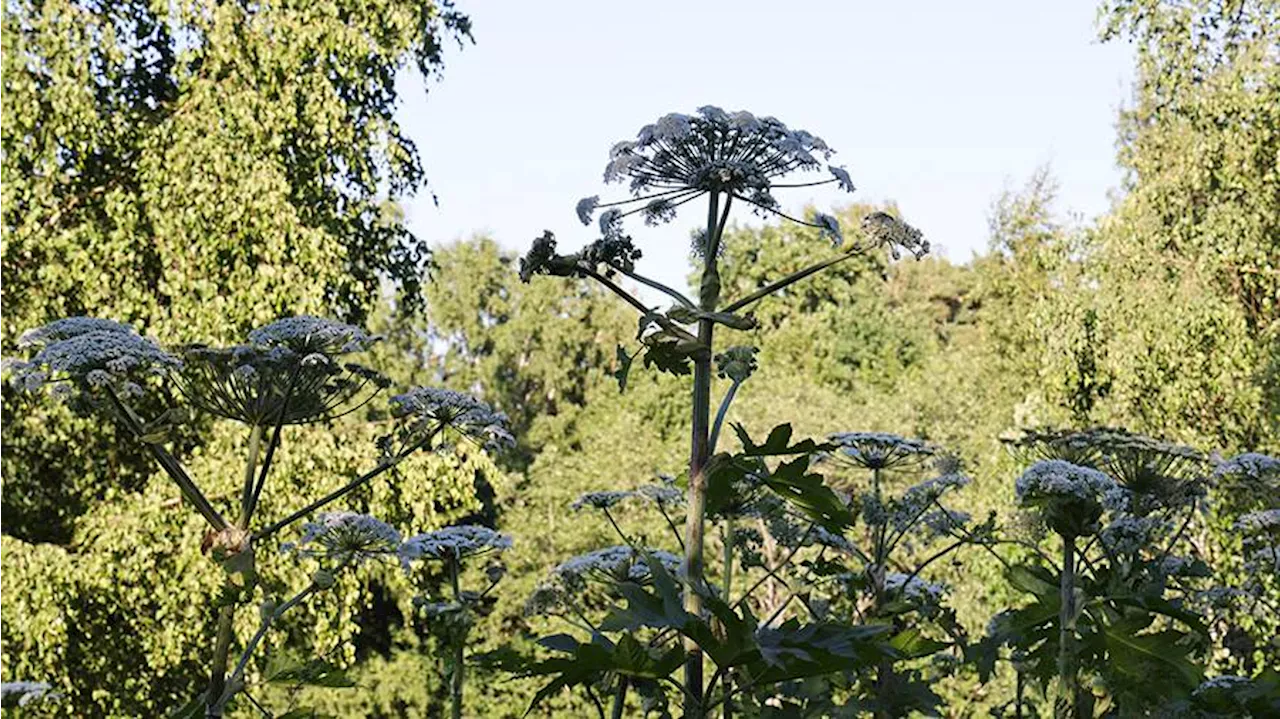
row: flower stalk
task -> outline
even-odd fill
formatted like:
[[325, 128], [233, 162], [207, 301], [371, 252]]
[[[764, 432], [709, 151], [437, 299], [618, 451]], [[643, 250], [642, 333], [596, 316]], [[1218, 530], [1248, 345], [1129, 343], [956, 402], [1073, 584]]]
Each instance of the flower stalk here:
[[1079, 699], [1074, 657], [1074, 641], [1076, 614], [1075, 601], [1075, 536], [1063, 535], [1062, 571], [1060, 579], [1060, 590], [1059, 647], [1058, 666], [1060, 694], [1055, 701], [1055, 714], [1061, 719], [1074, 719]]

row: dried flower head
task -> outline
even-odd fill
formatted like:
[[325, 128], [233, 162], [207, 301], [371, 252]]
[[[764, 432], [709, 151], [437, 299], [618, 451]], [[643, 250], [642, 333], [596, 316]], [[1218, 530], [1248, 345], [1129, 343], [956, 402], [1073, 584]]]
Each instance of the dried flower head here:
[[841, 448], [839, 456], [856, 465], [872, 470], [891, 469], [918, 464], [927, 460], [937, 452], [937, 448], [921, 440], [905, 438], [894, 434], [875, 432], [848, 432], [829, 435], [829, 441]]
[[492, 552], [501, 552], [511, 548], [513, 543], [510, 537], [483, 526], [473, 525], [458, 525], [418, 535], [405, 541], [399, 551], [403, 562], [419, 559], [443, 561], [455, 561]]
[[358, 564], [372, 558], [382, 558], [394, 555], [400, 550], [401, 536], [393, 527], [368, 515], [352, 512], [329, 512], [320, 514], [314, 521], [304, 523], [301, 536], [297, 542], [284, 546], [286, 550], [295, 551], [301, 556], [331, 561], [340, 564]]
[[930, 249], [929, 242], [923, 238], [922, 232], [903, 221], [883, 212], [875, 212], [865, 216], [862, 221], [862, 230], [873, 243], [882, 244], [888, 247], [893, 258], [899, 260], [902, 249], [919, 258], [928, 253]]

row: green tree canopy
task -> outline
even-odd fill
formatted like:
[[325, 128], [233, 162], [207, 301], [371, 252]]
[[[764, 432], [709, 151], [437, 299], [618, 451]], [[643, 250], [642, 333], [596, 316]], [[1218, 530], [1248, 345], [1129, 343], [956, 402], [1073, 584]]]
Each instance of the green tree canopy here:
[[[412, 65], [429, 78], [441, 70], [445, 43], [469, 37], [470, 21], [446, 0], [333, 0], [276, 2], [19, 0], [3, 7], [3, 207], [3, 351], [9, 355], [20, 332], [66, 315], [96, 315], [129, 322], [167, 342], [222, 342], [285, 314], [314, 313], [360, 322], [380, 300], [380, 283], [387, 281], [400, 290], [400, 308], [417, 309], [428, 248], [399, 222], [384, 222], [384, 203], [421, 189], [426, 181], [415, 147], [395, 121], [397, 72]], [[26, 404], [5, 393], [5, 532], [35, 539], [67, 539], [68, 521], [109, 487], [136, 487], [149, 467], [115, 441], [60, 412]]]

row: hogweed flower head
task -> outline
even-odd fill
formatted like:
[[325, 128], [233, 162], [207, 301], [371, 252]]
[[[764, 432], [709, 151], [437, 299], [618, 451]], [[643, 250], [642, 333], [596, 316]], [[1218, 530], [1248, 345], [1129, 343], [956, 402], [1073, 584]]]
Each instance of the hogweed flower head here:
[[1104, 509], [1103, 500], [1114, 501], [1117, 495], [1113, 491], [1117, 486], [1113, 479], [1100, 471], [1061, 460], [1043, 460], [1032, 465], [1015, 482], [1015, 492], [1019, 505], [1039, 508], [1048, 526], [1063, 536], [1071, 538], [1091, 534], [1099, 529], [1098, 521]]
[[316, 351], [303, 354], [285, 345], [268, 347], [254, 344], [218, 348], [194, 344], [183, 349], [183, 369], [175, 375], [179, 389], [191, 405], [212, 415], [254, 426], [268, 426], [280, 422], [289, 425], [307, 424], [327, 420], [365, 404], [391, 383], [382, 374], [358, 364], [338, 362], [333, 356]]
[[1101, 544], [1115, 554], [1124, 555], [1132, 555], [1147, 547], [1151, 546], [1156, 538], [1166, 535], [1171, 530], [1167, 521], [1155, 516], [1137, 517], [1125, 515], [1115, 518], [1100, 533]]
[[1247, 513], [1241, 516], [1236, 522], [1234, 526], [1236, 530], [1255, 535], [1265, 534], [1270, 535], [1280, 535], [1280, 508]]
[[964, 529], [972, 520], [972, 516], [966, 512], [949, 509], [940, 509], [927, 512], [920, 517], [920, 523], [926, 530], [926, 539], [950, 535], [957, 529]]
[[[595, 580], [610, 583], [629, 581], [642, 583], [650, 578], [651, 572], [644, 555], [629, 546], [612, 546], [570, 558], [557, 566], [552, 572], [553, 577], [569, 587], [582, 587], [587, 580]], [[649, 548], [644, 551], [657, 561], [674, 577], [678, 572], [683, 559], [667, 551]]]
[[[891, 503], [888, 520], [896, 530], [903, 531], [919, 521], [941, 497], [949, 491], [967, 486], [971, 481], [967, 476], [956, 473], [948, 473], [925, 481], [910, 487], [898, 498]], [[945, 524], [952, 515], [939, 515], [935, 516], [934, 521]], [[943, 527], [940, 533], [945, 533], [948, 527]]]
[[30, 360], [5, 360], [11, 384], [22, 391], [37, 392], [49, 386], [57, 396], [91, 398], [104, 388], [124, 396], [141, 394], [147, 377], [167, 374], [182, 364], [152, 340], [139, 336], [130, 326], [108, 320], [73, 316], [24, 333], [20, 346], [38, 349]]
[[341, 564], [359, 564], [369, 559], [381, 558], [397, 554], [401, 546], [401, 534], [389, 525], [368, 515], [352, 512], [327, 512], [319, 515], [314, 521], [306, 522], [302, 528], [302, 535], [297, 542], [286, 546], [286, 550], [295, 551], [301, 556], [326, 560]]
[[[793, 130], [774, 117], [758, 117], [746, 111], [728, 112], [713, 106], [704, 106], [691, 116], [673, 112], [640, 129], [635, 139], [616, 143], [610, 151], [603, 178], [606, 183], [627, 183], [633, 199], [601, 204], [598, 197], [583, 198], [574, 209], [584, 225], [589, 224], [596, 208], [609, 207], [609, 220], [601, 225], [605, 237], [620, 235], [620, 220], [627, 215], [641, 212], [649, 225], [671, 221], [681, 206], [711, 192], [722, 193], [749, 204], [762, 214], [784, 215], [772, 191], [781, 187], [834, 183], [850, 193], [855, 189], [846, 169], [826, 163], [834, 153], [821, 138], [803, 130]], [[831, 178], [792, 186], [778, 181], [794, 172], [819, 171], [826, 166]], [[824, 230], [835, 239], [840, 237], [838, 224], [830, 217], [831, 223], [811, 223], [787, 217], [797, 222]]]
[[862, 230], [872, 242], [886, 246], [895, 260], [900, 258], [901, 250], [906, 250], [918, 259], [929, 252], [930, 246], [920, 230], [884, 212], [874, 212], [865, 216], [862, 221]]
[[820, 230], [823, 235], [830, 238], [834, 246], [838, 247], [843, 244], [844, 240], [843, 234], [838, 220], [834, 217], [828, 214], [818, 212], [814, 214], [813, 222]]
[[676, 486], [674, 477], [659, 475], [660, 483], [656, 484], [642, 485], [636, 489], [635, 494], [638, 496], [653, 502], [663, 509], [682, 506], [685, 501], [684, 492]]
[[480, 443], [488, 450], [501, 450], [515, 445], [514, 437], [510, 434], [506, 415], [493, 409], [486, 403], [467, 394], [443, 388], [418, 387], [391, 398], [392, 415], [401, 421], [396, 434], [402, 446], [401, 451], [425, 439], [432, 433], [450, 431]]
[[887, 595], [911, 601], [931, 603], [937, 603], [943, 598], [946, 589], [941, 585], [928, 582], [918, 577], [895, 572], [885, 574], [884, 581], [884, 588]]
[[46, 346], [52, 343], [90, 332], [119, 332], [127, 334], [137, 334], [132, 326], [111, 320], [91, 317], [77, 316], [57, 320], [41, 327], [25, 331], [18, 340], [18, 347], [23, 349]]
[[604, 490], [584, 493], [571, 503], [571, 509], [576, 511], [588, 507], [603, 510], [607, 510], [619, 503], [636, 495], [634, 491], [616, 490]]
[[40, 702], [60, 698], [60, 694], [51, 692], [52, 686], [47, 682], [15, 681], [0, 683], [0, 706], [7, 707], [19, 706], [23, 707], [35, 702]]
[[284, 318], [252, 331], [248, 338], [250, 343], [264, 347], [285, 347], [301, 355], [316, 353], [332, 356], [365, 351], [382, 339], [381, 335], [372, 335], [356, 326], [313, 316], [296, 316]]
[[1240, 479], [1269, 486], [1280, 488], [1280, 458], [1254, 452], [1247, 452], [1238, 455], [1217, 465], [1211, 475], [1215, 480], [1232, 479]]
[[927, 460], [937, 452], [937, 448], [921, 440], [906, 438], [894, 434], [877, 432], [847, 432], [830, 435], [828, 440], [840, 448], [838, 456], [858, 466], [872, 470], [891, 469], [918, 464]]
[[1057, 459], [1107, 472], [1129, 494], [1127, 510], [1135, 514], [1146, 514], [1161, 508], [1182, 506], [1197, 501], [1204, 493], [1204, 478], [1208, 457], [1194, 449], [1133, 433], [1123, 428], [1093, 427], [1081, 430], [1032, 429], [1023, 431], [1017, 438], [1003, 440], [1028, 459]]
[[458, 525], [418, 535], [405, 541], [399, 551], [403, 563], [418, 559], [444, 561], [456, 561], [492, 552], [501, 552], [511, 548], [513, 544], [511, 537], [486, 527], [475, 525]]

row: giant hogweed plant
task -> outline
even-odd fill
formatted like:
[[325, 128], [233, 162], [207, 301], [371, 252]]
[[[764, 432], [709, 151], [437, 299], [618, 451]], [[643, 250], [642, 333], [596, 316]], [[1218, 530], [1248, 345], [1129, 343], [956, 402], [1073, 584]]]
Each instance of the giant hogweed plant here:
[[[989, 675], [1001, 647], [1009, 648], [1018, 677], [1018, 695], [1007, 706], [1017, 714], [1042, 703], [1057, 717], [1140, 716], [1154, 712], [1169, 716], [1261, 716], [1280, 711], [1280, 676], [1275, 672], [1275, 653], [1253, 677], [1222, 675], [1206, 679], [1206, 665], [1223, 634], [1212, 629], [1231, 605], [1246, 612], [1277, 612], [1275, 586], [1280, 518], [1280, 461], [1250, 453], [1221, 463], [1195, 450], [1117, 429], [1097, 428], [1079, 431], [1031, 430], [1008, 442], [1029, 465], [1015, 483], [1015, 497], [1041, 534], [1033, 541], [1016, 542], [1028, 551], [1022, 559], [1004, 561], [1011, 585], [1033, 598], [1029, 604], [997, 614], [971, 655], [983, 675]], [[1238, 492], [1244, 485], [1269, 508], [1239, 513], [1233, 522], [1246, 550], [1246, 583], [1220, 587], [1207, 560], [1207, 547], [1192, 529], [1217, 492]], [[1039, 701], [1024, 690], [1037, 688]], [[1057, 541], [1042, 541], [1046, 531]]]
[[[689, 692], [672, 675], [685, 661], [682, 636], [700, 645], [715, 666], [699, 715], [796, 716], [866, 713], [887, 717], [934, 709], [941, 701], [927, 683], [954, 669], [964, 657], [966, 637], [945, 601], [946, 588], [925, 579], [933, 564], [990, 533], [989, 528], [973, 527], [967, 515], [942, 506], [943, 495], [969, 483], [950, 461], [941, 462], [942, 473], [901, 490], [901, 477], [920, 472], [937, 449], [923, 442], [880, 433], [841, 433], [820, 444], [811, 440], [792, 443], [789, 425], [775, 429], [763, 445], [754, 443], [743, 427], [734, 425], [744, 451], [718, 454], [708, 479], [708, 520], [719, 538], [719, 563], [710, 562], [704, 614], [696, 617], [682, 608], [675, 578], [682, 572], [684, 535], [677, 528], [688, 504], [674, 477], [632, 488], [591, 491], [572, 502], [571, 510], [599, 512], [616, 533], [620, 543], [565, 560], [550, 572], [526, 603], [526, 614], [556, 616], [591, 641], [566, 632], [542, 638], [544, 648], [567, 655], [535, 662], [498, 652], [488, 658], [498, 666], [526, 675], [551, 677], [534, 698], [534, 704], [567, 686], [581, 686], [601, 714], [622, 716], [628, 692], [635, 692], [646, 715], [671, 716], [669, 693], [686, 700]], [[812, 459], [834, 456], [856, 468], [875, 467], [858, 495], [821, 491], [821, 478], [807, 469]], [[656, 535], [630, 533], [622, 528], [631, 504], [650, 508]], [[722, 372], [750, 354], [734, 351], [717, 356]], [[863, 532], [849, 531], [856, 515], [862, 516]]]
[[[468, 600], [457, 584], [459, 555], [431, 550], [431, 534], [403, 541], [397, 529], [361, 513], [321, 511], [398, 466], [416, 452], [442, 449], [463, 439], [497, 450], [513, 443], [504, 416], [477, 399], [446, 389], [419, 387], [390, 398], [390, 411], [382, 414], [388, 432], [379, 437], [371, 468], [328, 494], [303, 503], [284, 517], [260, 518], [256, 510], [269, 482], [273, 460], [282, 446], [288, 426], [326, 422], [364, 407], [391, 384], [389, 380], [370, 368], [346, 360], [348, 355], [365, 351], [381, 339], [357, 327], [314, 317], [289, 317], [250, 332], [246, 343], [230, 347], [188, 346], [169, 352], [127, 325], [104, 319], [78, 317], [59, 320], [24, 334], [21, 345], [32, 351], [29, 359], [6, 362], [10, 381], [23, 390], [58, 396], [78, 410], [119, 424], [149, 451], [189, 505], [208, 525], [200, 546], [224, 571], [223, 586], [209, 610], [216, 624], [206, 689], [176, 715], [220, 717], [237, 696], [265, 712], [249, 690], [250, 664], [272, 626], [291, 609], [332, 587], [339, 577], [371, 560], [399, 559], [404, 562], [430, 555], [445, 560], [459, 602]], [[241, 492], [230, 505], [212, 500], [167, 445], [177, 427], [188, 419], [191, 410], [244, 425], [249, 431]], [[301, 536], [279, 547], [316, 566], [308, 584], [288, 596], [265, 596], [278, 583], [259, 580], [255, 555], [301, 522]], [[297, 666], [269, 665], [267, 680], [340, 686], [346, 681], [334, 665], [320, 659]], [[238, 644], [233, 629], [236, 612], [249, 611], [256, 600], [260, 621], [256, 633]], [[151, 393], [170, 407], [152, 418], [140, 415], [136, 399]], [[484, 531], [480, 528], [453, 528], [457, 531]]]
[[[833, 183], [852, 193], [853, 185], [845, 169], [827, 163], [833, 152], [820, 138], [767, 117], [704, 106], [694, 115], [668, 114], [612, 148], [603, 179], [628, 185], [630, 197], [604, 203], [597, 195], [579, 201], [576, 214], [588, 226], [598, 211], [599, 238], [574, 254], [558, 254], [554, 234], [545, 231], [520, 263], [523, 281], [539, 275], [594, 279], [638, 312], [637, 350], [618, 347], [616, 376], [623, 391], [633, 362], [692, 379], [690, 451], [679, 518], [675, 501], [656, 501], [680, 554], [652, 547], [618, 529], [622, 545], [564, 563], [533, 603], [536, 610], [552, 606], [590, 636], [586, 642], [567, 634], [544, 638], [542, 645], [563, 655], [542, 662], [499, 655], [492, 661], [525, 674], [551, 676], [534, 703], [567, 686], [583, 686], [601, 713], [622, 716], [630, 688], [642, 695], [647, 709], [666, 706], [665, 690], [675, 690], [686, 718], [731, 713], [745, 698], [768, 695], [779, 683], [891, 662], [903, 654], [891, 624], [830, 622], [821, 611], [782, 619], [790, 601], [780, 602], [763, 621], [753, 611], [756, 590], [780, 582], [804, 547], [846, 544], [842, 534], [856, 522], [854, 513], [811, 467], [812, 460], [838, 445], [807, 440], [792, 442], [790, 426], [780, 426], [758, 445], [743, 427], [734, 427], [743, 451], [733, 453], [717, 451], [727, 411], [755, 367], [755, 348], [735, 346], [719, 351], [716, 339], [721, 333], [755, 329], [751, 306], [822, 270], [879, 247], [921, 255], [929, 249], [920, 232], [893, 216], [877, 212], [863, 218], [857, 241], [845, 246], [843, 229], [835, 218], [818, 212], [806, 220], [785, 214], [774, 194], [777, 189]], [[831, 256], [737, 298], [722, 298], [719, 264], [725, 230], [734, 206], [815, 228], [833, 242]], [[650, 225], [671, 221], [682, 206], [704, 202], [706, 225], [694, 238], [694, 254], [702, 264], [696, 299], [636, 272], [641, 253], [623, 229], [626, 218], [639, 215]], [[775, 524], [759, 537], [776, 550], [762, 578], [736, 592], [735, 566], [743, 565], [752, 536], [743, 522], [749, 517]], [[718, 587], [707, 567], [707, 522], [719, 524], [723, 547]], [[668, 309], [649, 306], [615, 282], [621, 276], [669, 297]], [[608, 512], [631, 492], [611, 490], [582, 498], [580, 505]], [[614, 605], [602, 620], [583, 611], [582, 603], [597, 589]], [[731, 381], [713, 417], [711, 395], [713, 372]], [[667, 496], [672, 485], [639, 490], [641, 496]], [[670, 676], [683, 665], [682, 679]]]

